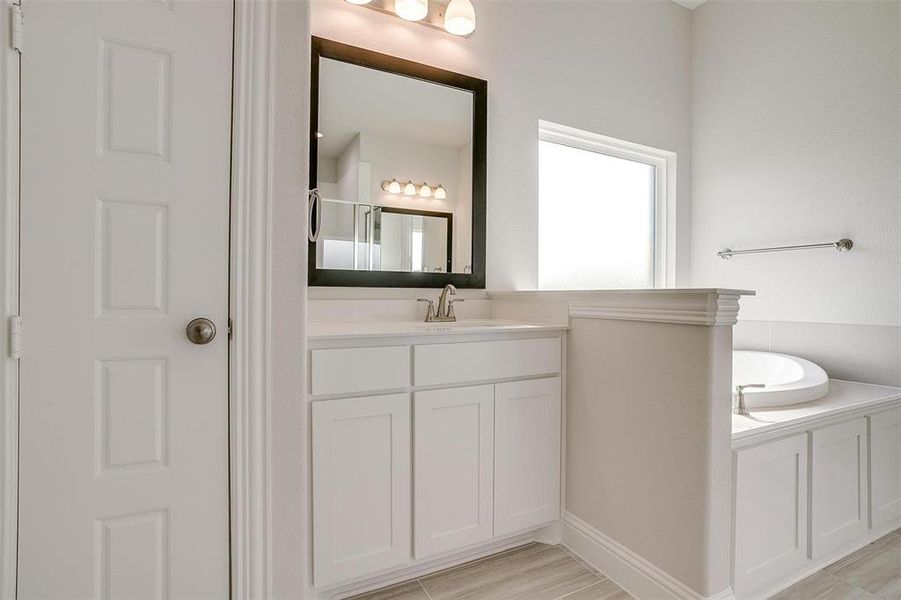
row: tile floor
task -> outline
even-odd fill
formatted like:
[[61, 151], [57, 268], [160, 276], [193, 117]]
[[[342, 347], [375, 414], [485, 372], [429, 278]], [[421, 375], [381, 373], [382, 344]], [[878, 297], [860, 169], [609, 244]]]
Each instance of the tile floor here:
[[772, 600], [828, 600], [901, 599], [901, 528], [831, 565], [774, 596]]
[[533, 543], [440, 572], [354, 597], [353, 600], [604, 600], [629, 600], [632, 596], [562, 547]]
[[[533, 543], [440, 572], [354, 597], [352, 600], [629, 600], [632, 596], [563, 547]], [[901, 600], [901, 528], [777, 594], [772, 600]]]

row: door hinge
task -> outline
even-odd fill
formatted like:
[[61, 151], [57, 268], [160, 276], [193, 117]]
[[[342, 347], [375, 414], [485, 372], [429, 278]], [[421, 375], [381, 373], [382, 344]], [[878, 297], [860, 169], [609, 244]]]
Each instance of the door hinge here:
[[12, 49], [20, 53], [23, 53], [24, 19], [22, 8], [19, 4], [10, 3], [11, 27], [11, 43]]
[[22, 317], [18, 315], [9, 316], [9, 348], [10, 358], [17, 360], [22, 357], [22, 339], [23, 335], [22, 328]]

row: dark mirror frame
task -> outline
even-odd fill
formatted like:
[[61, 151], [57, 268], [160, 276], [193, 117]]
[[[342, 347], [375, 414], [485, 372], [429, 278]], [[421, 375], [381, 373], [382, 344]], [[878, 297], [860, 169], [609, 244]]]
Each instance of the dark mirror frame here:
[[311, 50], [310, 155], [309, 178], [310, 189], [318, 188], [318, 140], [317, 136], [319, 117], [319, 58], [326, 58], [438, 84], [470, 92], [473, 97], [472, 160], [472, 273], [435, 273], [376, 271], [361, 271], [317, 268], [315, 243], [309, 242], [308, 263], [308, 285], [313, 286], [373, 287], [441, 288], [449, 283], [459, 288], [485, 289], [486, 240], [487, 116], [487, 81], [313, 36]]

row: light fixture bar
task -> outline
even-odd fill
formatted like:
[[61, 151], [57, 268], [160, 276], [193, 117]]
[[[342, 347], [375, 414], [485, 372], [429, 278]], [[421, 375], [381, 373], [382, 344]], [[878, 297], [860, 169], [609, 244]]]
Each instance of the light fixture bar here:
[[[428, 0], [428, 14], [421, 20], [411, 22], [426, 26], [446, 32], [444, 26], [444, 18], [447, 7], [446, 3], [439, 2], [435, 0]], [[397, 17], [394, 8], [394, 0], [371, 0], [371, 2], [359, 6], [361, 6], [386, 14]], [[469, 36], [455, 36], [453, 37], [470, 37]]]

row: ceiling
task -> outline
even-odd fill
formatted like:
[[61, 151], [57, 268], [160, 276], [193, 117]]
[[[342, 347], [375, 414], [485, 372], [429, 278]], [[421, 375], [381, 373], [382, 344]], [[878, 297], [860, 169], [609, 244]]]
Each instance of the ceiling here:
[[323, 136], [319, 141], [320, 157], [337, 158], [357, 134], [361, 132], [419, 143], [458, 149], [471, 141], [473, 100], [471, 93], [441, 85], [324, 58], [320, 60], [319, 83], [319, 131]]

